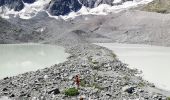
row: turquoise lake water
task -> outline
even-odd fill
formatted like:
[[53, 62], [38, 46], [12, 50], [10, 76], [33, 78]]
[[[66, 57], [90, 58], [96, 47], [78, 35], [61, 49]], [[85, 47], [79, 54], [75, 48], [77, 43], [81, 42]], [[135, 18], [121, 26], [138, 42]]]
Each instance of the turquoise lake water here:
[[64, 62], [69, 55], [70, 54], [65, 53], [64, 48], [59, 46], [50, 45], [40, 44], [0, 44], [0, 79], [4, 78], [4, 77], [16, 75], [29, 71], [34, 71], [38, 69], [44, 69], [42, 68], [53, 66], [51, 65], [57, 64], [61, 62]]

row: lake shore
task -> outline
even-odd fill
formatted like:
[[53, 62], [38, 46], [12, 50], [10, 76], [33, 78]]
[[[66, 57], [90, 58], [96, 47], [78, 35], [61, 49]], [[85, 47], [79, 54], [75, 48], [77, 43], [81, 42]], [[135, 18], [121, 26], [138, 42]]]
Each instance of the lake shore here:
[[[6, 77], [0, 81], [0, 96], [6, 96], [12, 99], [24, 99], [43, 98], [52, 100], [59, 99], [69, 100], [70, 99], [76, 100], [80, 96], [84, 94], [86, 98], [107, 100], [116, 99], [136, 99], [147, 98], [151, 100], [156, 100], [160, 98], [165, 100], [167, 96], [159, 92], [151, 91], [153, 89], [159, 90], [154, 86], [155, 85], [148, 82], [141, 77], [136, 74], [140, 73], [135, 69], [128, 68], [126, 64], [122, 63], [111, 50], [92, 44], [85, 43], [83, 44], [79, 44], [66, 47], [66, 52], [70, 54], [70, 57], [68, 57], [68, 60], [63, 63], [57, 64], [48, 68], [43, 69], [33, 72], [29, 72], [12, 77]], [[74, 82], [74, 76], [79, 74], [83, 82], [79, 90], [80, 95], [71, 97], [65, 95], [64, 92], [67, 89], [71, 87], [75, 87]], [[61, 93], [55, 93], [54, 90], [59, 90]], [[147, 88], [149, 87], [152, 89]]]
[[137, 68], [137, 69], [142, 71], [143, 72], [141, 76], [148, 81], [153, 83], [158, 87], [165, 90], [169, 91], [170, 89], [170, 85], [169, 87], [170, 81], [170, 80], [167, 79], [167, 76], [169, 76], [169, 69], [170, 61], [169, 63], [170, 55], [170, 47], [157, 46], [140, 44], [130, 44], [112, 43], [96, 43], [96, 45], [102, 46], [114, 51], [117, 55], [120, 60], [124, 63], [127, 63], [129, 68]]
[[24, 43], [26, 44], [0, 44], [0, 79], [2, 79], [6, 77], [14, 76], [30, 71], [35, 71], [39, 69], [41, 69], [52, 66], [52, 65], [60, 63], [65, 61], [67, 60], [66, 58], [70, 55], [66, 53], [65, 54], [65, 50], [63, 47], [54, 45], [42, 44], [28, 43]]

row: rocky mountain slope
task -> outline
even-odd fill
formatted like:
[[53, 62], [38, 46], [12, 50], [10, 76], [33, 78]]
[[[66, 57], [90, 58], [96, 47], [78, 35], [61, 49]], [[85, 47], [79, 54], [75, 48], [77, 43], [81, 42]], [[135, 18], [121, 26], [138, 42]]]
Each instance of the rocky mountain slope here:
[[165, 13], [170, 13], [170, 1], [168, 0], [154, 0], [154, 1], [150, 3], [143, 8], [143, 10], [152, 12]]
[[[89, 8], [93, 8], [98, 6], [102, 4], [107, 4], [112, 6], [118, 3], [114, 3], [114, 0], [48, 0], [42, 1], [44, 0], [39, 0], [41, 2], [47, 2], [47, 4], [45, 8], [44, 6], [44, 10], [46, 10], [53, 15], [57, 15], [55, 16], [61, 15], [65, 15], [73, 11], [75, 11], [75, 12], [81, 9], [82, 6], [89, 7]], [[13, 9], [15, 11], [21, 11], [27, 4], [25, 3], [31, 4], [38, 1], [38, 0], [0, 0], [0, 5], [2, 10], [5, 9], [6, 9], [6, 6], [9, 10]], [[133, 1], [131, 0], [118, 0], [121, 2], [117, 2], [120, 4], [127, 1]]]
[[[11, 19], [11, 21], [0, 18], [0, 42], [1, 44], [14, 43], [29, 42], [39, 42], [44, 41], [44, 39], [48, 37], [48, 36], [44, 30], [44, 29], [37, 27], [32, 28], [30, 24], [30, 27], [29, 24], [23, 21], [23, 26], [19, 21], [18, 23], [16, 19], [14, 23], [13, 24]], [[21, 19], [20, 20], [21, 22]]]
[[15, 36], [16, 34], [20, 34], [22, 31], [23, 30], [19, 28], [15, 25], [14, 25], [7, 21], [1, 18], [0, 19], [0, 27], [1, 25], [0, 30], [0, 42], [3, 43], [9, 43], [14, 40], [16, 40]]
[[[12, 23], [15, 25], [19, 25], [27, 29], [32, 31], [28, 32], [28, 37], [33, 34], [31, 34], [33, 30], [37, 32], [39, 32], [42, 34], [35, 34], [35, 37], [30, 38], [25, 37], [24, 36], [24, 40], [35, 41], [47, 43], [49, 42], [58, 43], [64, 42], [65, 45], [66, 40], [70, 41], [68, 43], [72, 44], [72, 42], [76, 43], [83, 42], [111, 42], [132, 43], [148, 44], [157, 45], [170, 46], [170, 42], [169, 27], [170, 16], [168, 15], [164, 15], [157, 13], [153, 13], [141, 11], [137, 11], [132, 10], [128, 11], [123, 12], [110, 14], [106, 16], [101, 16], [89, 15], [76, 17], [75, 19], [70, 19], [66, 21], [62, 19], [55, 20], [57, 19], [46, 17], [49, 16], [45, 13], [40, 14], [36, 17], [29, 20], [27, 20], [17, 19], [19, 20]], [[37, 37], [41, 37], [43, 39], [38, 41], [39, 38], [36, 40], [35, 38]], [[15, 38], [12, 42], [12, 44], [16, 42]], [[2, 38], [1, 41], [5, 41]], [[21, 39], [20, 42], [24, 42]]]

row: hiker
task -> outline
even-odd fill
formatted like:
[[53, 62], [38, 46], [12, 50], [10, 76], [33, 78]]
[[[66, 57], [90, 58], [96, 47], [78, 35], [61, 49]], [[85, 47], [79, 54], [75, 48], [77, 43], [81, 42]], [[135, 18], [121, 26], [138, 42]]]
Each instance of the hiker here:
[[83, 97], [80, 97], [80, 100], [83, 100]]
[[76, 75], [75, 78], [75, 82], [77, 86], [78, 89], [80, 85], [80, 79], [79, 75]]

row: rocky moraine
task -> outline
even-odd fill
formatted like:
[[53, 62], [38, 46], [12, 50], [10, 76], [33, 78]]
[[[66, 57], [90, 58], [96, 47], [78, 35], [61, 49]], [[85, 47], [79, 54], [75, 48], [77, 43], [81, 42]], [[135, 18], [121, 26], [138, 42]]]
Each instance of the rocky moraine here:
[[[69, 100], [77, 100], [81, 95], [87, 100], [90, 98], [96, 100], [132, 100], [136, 99], [145, 100], [166, 100], [167, 97], [162, 95], [162, 94], [150, 91], [146, 88], [155, 88], [154, 85], [144, 80], [138, 75], [139, 71], [135, 69], [129, 69], [126, 64], [122, 63], [116, 56], [113, 52], [105, 48], [91, 44], [82, 44], [74, 46], [67, 47], [66, 51], [71, 54], [67, 61], [63, 63], [56, 65], [52, 66], [49, 68], [42, 69], [35, 72], [29, 72], [12, 77], [7, 77], [1, 80], [0, 81], [0, 96], [6, 96], [11, 98], [15, 100]], [[74, 76], [79, 74], [81, 79], [80, 86], [78, 90], [79, 94], [75, 96], [67, 96], [64, 91], [69, 88], [75, 87], [74, 80]]]

